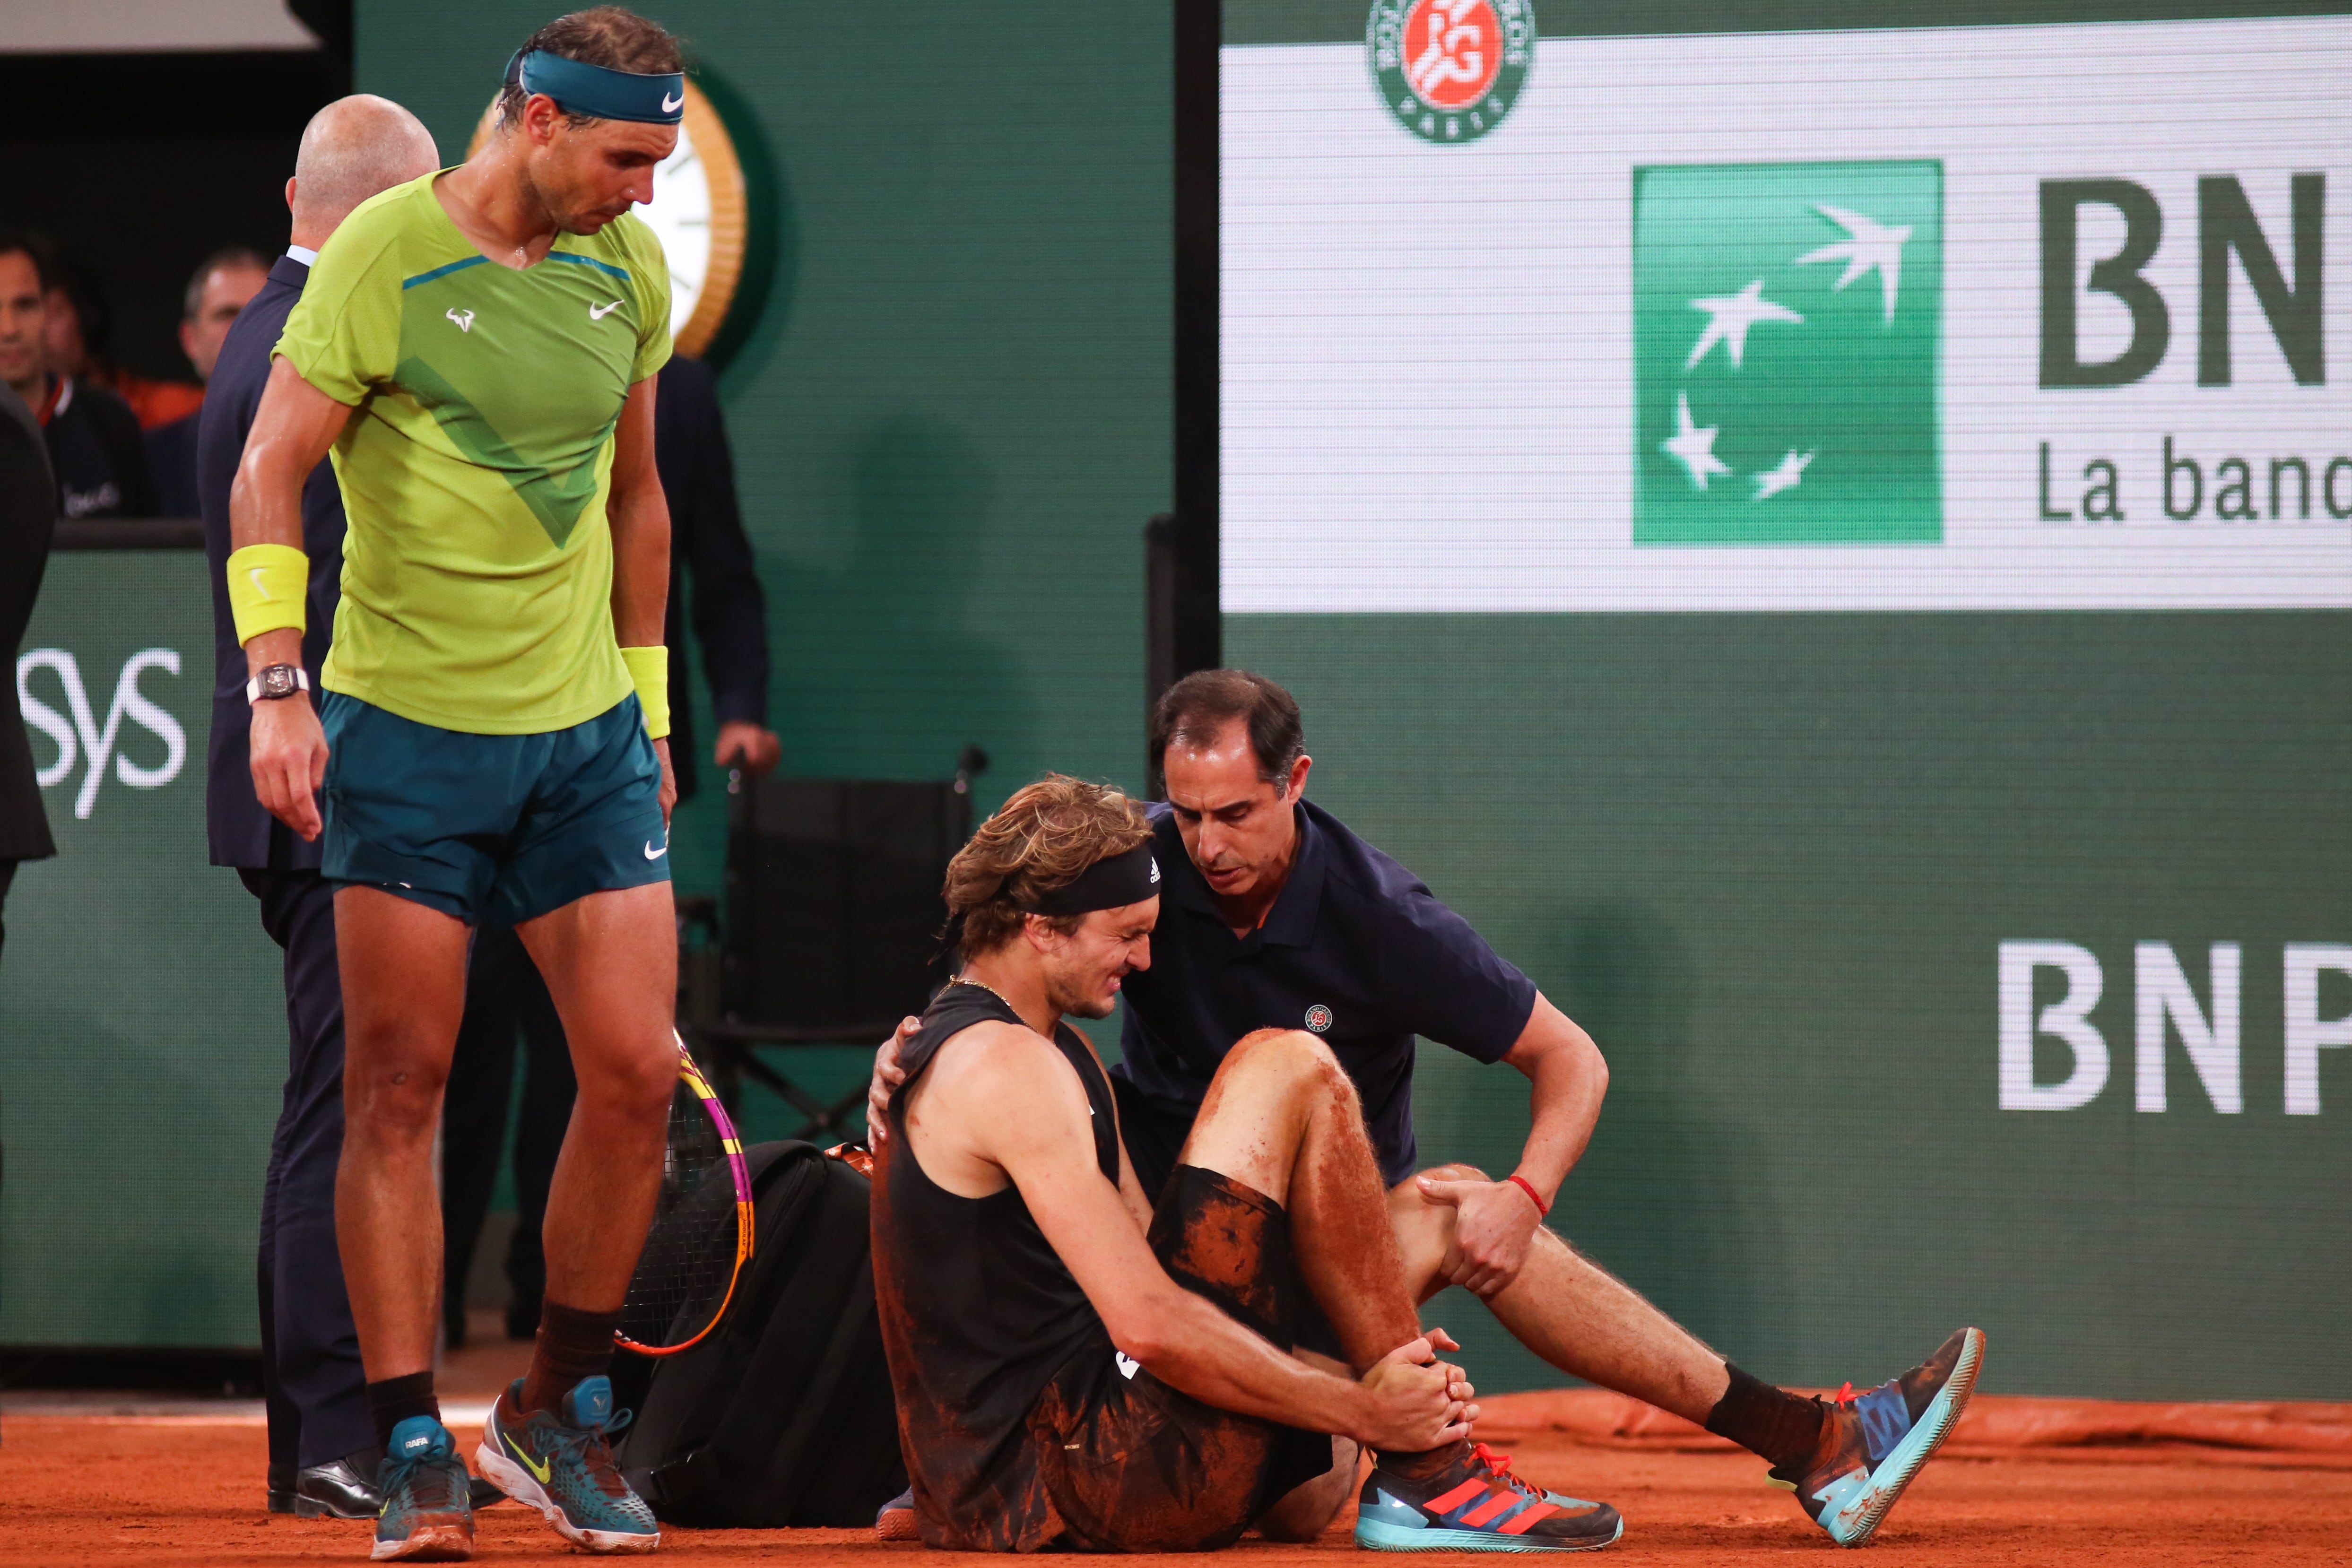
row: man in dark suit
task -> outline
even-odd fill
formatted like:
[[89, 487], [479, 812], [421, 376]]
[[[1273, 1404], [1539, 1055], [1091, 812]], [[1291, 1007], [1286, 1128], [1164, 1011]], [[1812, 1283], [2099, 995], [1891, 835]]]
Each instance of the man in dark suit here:
[[[40, 425], [15, 391], [0, 384], [0, 649], [6, 649], [11, 671], [45, 572], [57, 512], [56, 492]], [[46, 822], [27, 737], [12, 694], [0, 706], [0, 904], [4, 903], [20, 861], [48, 858], [55, 851]], [[5, 925], [0, 925], [0, 946], [5, 946]]]
[[[518, 1213], [505, 1266], [511, 1294], [506, 1314], [509, 1337], [530, 1339], [539, 1322], [546, 1272], [539, 1232], [575, 1087], [565, 1038], [543, 982], [511, 931], [489, 927], [478, 932], [469, 961], [467, 1001], [445, 1094], [443, 1196], [445, 1261], [444, 1332], [452, 1345], [466, 1340], [465, 1282], [486, 1217], [509, 1117], [518, 1036], [526, 1057], [521, 1103], [514, 1123], [513, 1166]], [[694, 795], [698, 783], [685, 629], [687, 596], [719, 730], [711, 751], [715, 765], [765, 774], [781, 758], [781, 741], [765, 725], [769, 660], [762, 591], [740, 517], [726, 429], [711, 368], [698, 361], [675, 354], [659, 373], [656, 408], [656, 462], [670, 507], [673, 565], [665, 637], [670, 657], [671, 757], [680, 801]]]
[[[247, 754], [252, 695], [226, 590], [230, 490], [284, 325], [307, 280], [310, 260], [350, 211], [372, 194], [433, 171], [439, 160], [431, 136], [409, 111], [383, 99], [360, 94], [326, 106], [306, 128], [288, 189], [292, 243], [230, 329], [215, 366], [197, 435], [197, 486], [214, 596], [217, 665], [206, 790], [211, 862], [234, 868], [259, 901], [263, 926], [284, 951], [290, 1065], [265, 1181], [258, 1279], [272, 1511], [373, 1519], [380, 1501], [373, 1484], [380, 1459], [336, 1238], [333, 1200], [343, 1132], [343, 1017], [331, 889], [320, 873], [320, 852], [275, 820], [257, 799]], [[329, 644], [338, 603], [345, 517], [331, 464], [320, 462], [303, 487], [304, 548], [311, 561], [302, 662], [314, 686]]]
[[720, 768], [740, 767], [763, 775], [781, 757], [781, 741], [764, 724], [770, 666], [762, 592], [739, 510], [730, 451], [712, 369], [698, 360], [675, 354], [659, 374], [656, 409], [656, 463], [671, 510], [673, 568], [665, 640], [672, 651], [669, 678], [673, 735], [671, 752], [680, 802], [691, 798], [697, 787], [684, 607], [690, 590], [694, 628], [719, 726], [712, 757]]

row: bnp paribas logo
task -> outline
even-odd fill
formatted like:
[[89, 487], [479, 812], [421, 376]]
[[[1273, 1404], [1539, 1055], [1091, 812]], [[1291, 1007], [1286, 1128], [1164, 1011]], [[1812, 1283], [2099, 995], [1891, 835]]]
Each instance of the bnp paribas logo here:
[[1638, 544], [1940, 543], [1942, 524], [1937, 385], [1943, 288], [1940, 162], [1891, 161], [1642, 167], [1634, 172], [1633, 248], [1636, 471], [1633, 540]]

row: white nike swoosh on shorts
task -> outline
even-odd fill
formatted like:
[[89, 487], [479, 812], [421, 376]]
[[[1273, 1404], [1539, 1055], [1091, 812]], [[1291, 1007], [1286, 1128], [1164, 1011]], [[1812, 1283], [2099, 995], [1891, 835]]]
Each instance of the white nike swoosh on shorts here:
[[656, 860], [666, 855], [669, 851], [666, 844], [661, 850], [656, 851], [648, 841], [644, 847], [644, 857], [649, 861]]

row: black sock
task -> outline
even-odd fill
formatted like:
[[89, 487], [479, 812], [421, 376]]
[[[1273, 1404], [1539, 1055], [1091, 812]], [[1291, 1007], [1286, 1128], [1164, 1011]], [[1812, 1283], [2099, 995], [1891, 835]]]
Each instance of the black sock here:
[[1423, 1482], [1443, 1473], [1467, 1451], [1467, 1442], [1457, 1441], [1433, 1449], [1413, 1452], [1380, 1451], [1377, 1456], [1378, 1465], [1398, 1475]]
[[428, 1370], [366, 1384], [365, 1392], [380, 1448], [389, 1448], [393, 1428], [401, 1421], [415, 1416], [429, 1416], [438, 1422], [441, 1414], [434, 1389], [434, 1374]]
[[608, 1372], [614, 1353], [614, 1335], [621, 1318], [621, 1311], [594, 1312], [571, 1307], [549, 1298], [544, 1301], [537, 1343], [523, 1385], [520, 1403], [523, 1410], [554, 1409], [564, 1395], [582, 1380]]
[[1727, 1362], [1728, 1387], [1704, 1424], [1707, 1431], [1728, 1438], [1782, 1469], [1795, 1470], [1811, 1461], [1819, 1448], [1824, 1416], [1818, 1401], [1793, 1395], [1764, 1383]]

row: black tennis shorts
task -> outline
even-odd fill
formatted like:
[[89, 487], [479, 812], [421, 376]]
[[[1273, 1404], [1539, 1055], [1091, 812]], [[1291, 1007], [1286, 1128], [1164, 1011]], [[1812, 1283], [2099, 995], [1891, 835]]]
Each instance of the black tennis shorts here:
[[[1227, 1545], [1281, 1497], [1331, 1468], [1330, 1437], [1214, 1408], [1171, 1386], [1115, 1351], [1103, 1351], [1066, 1368], [1033, 1409], [1029, 1424], [1045, 1486], [1066, 1528], [1065, 1543], [1089, 1551], [1210, 1551]], [[1178, 1165], [1161, 1192], [1149, 1237], [1155, 1254], [1173, 1279], [1278, 1346], [1289, 1350], [1298, 1292], [1286, 1211], [1265, 1196], [1222, 1174]]]
[[[1195, 1121], [1194, 1113], [1170, 1108], [1149, 1097], [1122, 1075], [1109, 1074], [1118, 1111], [1122, 1141], [1145, 1195], [1157, 1206], [1173, 1172], [1181, 1168], [1179, 1156]], [[1295, 1284], [1291, 1344], [1342, 1363], [1348, 1359], [1335, 1329], [1302, 1281]]]

